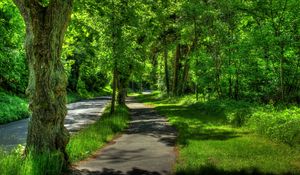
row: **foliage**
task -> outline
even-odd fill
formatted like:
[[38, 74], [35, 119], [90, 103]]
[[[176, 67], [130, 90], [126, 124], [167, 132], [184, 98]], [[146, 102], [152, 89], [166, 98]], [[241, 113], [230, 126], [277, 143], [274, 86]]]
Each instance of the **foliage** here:
[[24, 36], [25, 26], [21, 16], [18, 12], [17, 8], [13, 4], [11, 0], [4, 0], [0, 2], [0, 66], [0, 87], [13, 92], [18, 93], [24, 93], [27, 82], [28, 77], [27, 68], [25, 64], [24, 50], [22, 46], [24, 41]]

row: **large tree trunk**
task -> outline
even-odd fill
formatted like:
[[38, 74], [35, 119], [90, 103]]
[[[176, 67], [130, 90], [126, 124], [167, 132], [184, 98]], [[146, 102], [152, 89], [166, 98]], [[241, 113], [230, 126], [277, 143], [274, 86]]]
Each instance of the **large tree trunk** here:
[[27, 59], [29, 64], [30, 76], [29, 83], [27, 91], [30, 97], [30, 108], [32, 112], [32, 117], [30, 121], [28, 132], [26, 151], [32, 150], [37, 152], [41, 152], [46, 150], [51, 151], [61, 151], [64, 155], [65, 163], [68, 163], [68, 157], [65, 150], [67, 144], [69, 140], [69, 134], [64, 125], [64, 120], [67, 113], [66, 104], [66, 90], [67, 78], [65, 74], [63, 65], [60, 59], [64, 35], [70, 18], [72, 7], [72, 0], [50, 0], [50, 1], [47, 7], [41, 6], [37, 0], [13, 0], [20, 10], [26, 24], [26, 41], [25, 46]]

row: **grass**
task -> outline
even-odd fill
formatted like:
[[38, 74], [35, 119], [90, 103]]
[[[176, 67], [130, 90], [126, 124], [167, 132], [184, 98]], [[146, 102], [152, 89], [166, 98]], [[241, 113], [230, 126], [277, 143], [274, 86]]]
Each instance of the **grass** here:
[[28, 104], [27, 100], [14, 95], [13, 95], [0, 91], [0, 124], [2, 124], [18, 120], [29, 117], [30, 114], [28, 108]]
[[21, 152], [21, 148], [16, 150], [8, 154], [2, 151], [0, 151], [0, 169], [1, 175], [41, 175], [39, 174], [55, 175], [60, 174], [63, 168], [62, 160], [61, 158], [61, 154], [57, 152], [55, 153], [45, 152], [41, 154], [34, 154], [32, 153], [28, 154], [26, 158], [22, 156]]
[[70, 92], [72, 93], [68, 93], [67, 98], [67, 103], [72, 103], [77, 102], [85, 98], [83, 98], [83, 97], [78, 94], [74, 93]]
[[[113, 139], [116, 134], [120, 132], [127, 127], [127, 122], [129, 119], [129, 115], [127, 107], [118, 106], [114, 115], [110, 115], [108, 110], [106, 110], [99, 120], [95, 123], [73, 135], [72, 135], [69, 143], [67, 146], [67, 150], [71, 162], [75, 162], [83, 159], [87, 157]], [[23, 153], [23, 148], [21, 146], [9, 153], [4, 153], [6, 152], [0, 150], [0, 174], [3, 175], [38, 175], [43, 174], [52, 175], [56, 175], [61, 173], [63, 167], [62, 164], [61, 154], [57, 153], [53, 153], [45, 152], [42, 154], [34, 155], [36, 154], [30, 154], [25, 158], [21, 156], [22, 151]]]
[[264, 135], [257, 132], [247, 125], [247, 120], [256, 110], [260, 110], [258, 105], [241, 102], [215, 101], [197, 102], [190, 97], [170, 98], [163, 98], [157, 93], [149, 95], [144, 95], [136, 96], [139, 100], [152, 105], [163, 115], [167, 116], [171, 124], [176, 127], [179, 133], [177, 143], [179, 150], [179, 157], [175, 168], [176, 174], [300, 174], [300, 154], [299, 145], [290, 146], [279, 142], [275, 142]]

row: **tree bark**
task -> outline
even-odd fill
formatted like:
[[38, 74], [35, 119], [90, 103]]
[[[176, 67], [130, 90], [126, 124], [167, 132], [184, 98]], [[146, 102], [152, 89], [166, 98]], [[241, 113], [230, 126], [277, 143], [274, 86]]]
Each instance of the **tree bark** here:
[[26, 54], [28, 61], [30, 74], [27, 92], [30, 98], [30, 107], [32, 114], [28, 130], [26, 152], [30, 151], [30, 150], [38, 152], [46, 151], [59, 151], [63, 153], [65, 162], [63, 163], [68, 164], [68, 157], [65, 150], [67, 144], [69, 140], [69, 134], [64, 125], [64, 120], [67, 113], [66, 102], [66, 92], [67, 78], [60, 58], [61, 56], [62, 46], [65, 32], [70, 19], [73, 0], [50, 0], [50, 1], [47, 7], [43, 7], [37, 0], [14, 0], [22, 15], [26, 24], [26, 40], [25, 44]]

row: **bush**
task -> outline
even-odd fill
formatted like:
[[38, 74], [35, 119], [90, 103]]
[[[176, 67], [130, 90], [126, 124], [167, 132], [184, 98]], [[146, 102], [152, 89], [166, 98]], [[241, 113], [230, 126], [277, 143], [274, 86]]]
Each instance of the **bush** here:
[[275, 109], [274, 107], [268, 107], [255, 112], [251, 117], [248, 122], [248, 125], [255, 131], [260, 134], [265, 135], [271, 139], [275, 141], [277, 141], [292, 145], [300, 144], [300, 109], [296, 107], [280, 111]]

